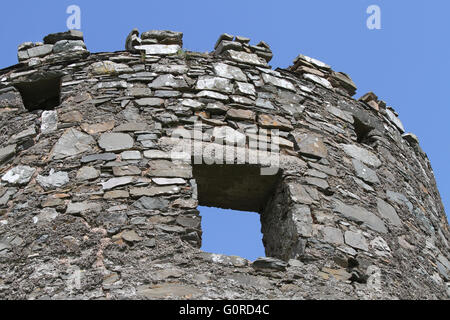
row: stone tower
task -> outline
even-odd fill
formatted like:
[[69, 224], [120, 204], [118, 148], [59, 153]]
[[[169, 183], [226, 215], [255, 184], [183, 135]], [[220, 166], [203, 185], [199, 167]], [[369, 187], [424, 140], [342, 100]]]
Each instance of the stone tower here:
[[[449, 235], [447, 220], [429, 160], [414, 134], [406, 133], [397, 113], [371, 92], [355, 101], [356, 86], [348, 76], [315, 59], [299, 55], [291, 68], [272, 70], [268, 65], [273, 53], [264, 41], [252, 46], [248, 38], [223, 34], [210, 54], [182, 51], [182, 33], [169, 31], [132, 31], [126, 40], [126, 51], [92, 54], [86, 48], [82, 32], [74, 31], [48, 35], [42, 43], [26, 43], [19, 46], [19, 64], [0, 71], [0, 299], [166, 299], [449, 299]], [[253, 261], [200, 251], [202, 231], [198, 205], [260, 212], [266, 257]]]

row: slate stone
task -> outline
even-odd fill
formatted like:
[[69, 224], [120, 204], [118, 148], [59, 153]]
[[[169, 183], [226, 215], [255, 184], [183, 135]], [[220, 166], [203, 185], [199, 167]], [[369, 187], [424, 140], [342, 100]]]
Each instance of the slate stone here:
[[401, 205], [402, 204], [406, 205], [410, 212], [411, 214], [413, 211], [413, 205], [408, 199], [405, 195], [400, 193], [388, 190], [387, 189], [386, 194], [389, 199], [390, 200], [397, 203]]
[[44, 176], [38, 175], [36, 179], [36, 180], [43, 188], [47, 190], [57, 188], [63, 187], [64, 186], [70, 182], [69, 176], [67, 172], [53, 172], [53, 169], [48, 176]]
[[165, 195], [169, 195], [176, 194], [180, 192], [180, 188], [175, 186], [163, 186], [161, 187], [157, 186], [159, 187], [139, 188], [134, 188], [130, 189], [130, 194], [134, 197], [140, 197], [145, 196], [149, 197]]
[[56, 131], [58, 128], [58, 115], [56, 111], [44, 111], [41, 116], [41, 131], [44, 135], [45, 134]]
[[97, 203], [87, 202], [77, 202], [79, 203], [74, 202], [70, 202], [67, 207], [66, 212], [66, 214], [77, 214], [89, 212], [99, 212], [103, 209], [101, 205]]
[[170, 74], [166, 74], [158, 77], [151, 83], [147, 86], [154, 89], [163, 88], [171, 88], [184, 89], [189, 87], [183, 77], [174, 77], [174, 76]]
[[144, 51], [147, 55], [173, 55], [178, 53], [181, 49], [182, 48], [178, 45], [170, 45], [156, 44], [153, 44], [149, 45], [143, 45], [135, 46], [135, 49], [140, 51]]
[[80, 181], [84, 181], [96, 179], [100, 176], [100, 172], [94, 168], [92, 167], [84, 167], [80, 169], [79, 169], [77, 173], [76, 179]]
[[122, 177], [118, 178], [113, 178], [101, 184], [103, 188], [103, 190], [110, 190], [117, 187], [124, 186], [130, 184], [134, 181], [134, 178], [130, 177]]
[[68, 31], [59, 33], [55, 33], [47, 35], [44, 39], [44, 44], [54, 44], [59, 41], [64, 40], [79, 40], [83, 41], [84, 40], [82, 31], [77, 30], [70, 30]]
[[359, 147], [355, 145], [341, 145], [341, 146], [346, 154], [353, 158], [358, 160], [364, 163], [369, 166], [377, 168], [381, 166], [381, 161], [370, 151], [366, 149]]
[[92, 146], [95, 145], [95, 140], [89, 135], [83, 133], [75, 129], [71, 128], [66, 131], [61, 137], [56, 144], [53, 150], [53, 154], [52, 155], [53, 159], [58, 160], [77, 155], [86, 152], [92, 152], [93, 149]]
[[256, 91], [255, 86], [249, 83], [240, 82], [236, 82], [235, 93], [238, 94], [244, 95], [248, 95], [253, 97], [256, 96]]
[[171, 159], [171, 155], [168, 153], [158, 150], [148, 150], [144, 151], [144, 157], [148, 159], [158, 160], [169, 160]]
[[163, 198], [157, 197], [149, 197], [143, 196], [145, 197], [142, 197], [133, 204], [133, 206], [137, 207], [138, 209], [153, 210], [161, 210], [169, 207], [169, 201]]
[[215, 142], [221, 144], [232, 145], [236, 144], [240, 146], [244, 146], [246, 142], [247, 139], [245, 135], [230, 127], [226, 126], [222, 127], [215, 127], [213, 131], [212, 136], [213, 137]]
[[208, 90], [201, 90], [197, 95], [198, 98], [206, 98], [218, 100], [222, 101], [226, 101], [230, 98], [226, 95], [216, 92]]
[[6, 87], [8, 88], [0, 89], [0, 108], [18, 108], [22, 109], [23, 107], [23, 103], [21, 95], [19, 91], [13, 87]]
[[371, 169], [364, 165], [361, 161], [352, 158], [352, 162], [356, 172], [356, 175], [360, 178], [366, 182], [371, 184], [380, 183], [380, 181], [375, 171]]
[[288, 265], [287, 263], [281, 260], [275, 258], [267, 257], [260, 257], [252, 263], [252, 267], [256, 270], [259, 271], [268, 272], [281, 271], [285, 271]]
[[130, 242], [138, 242], [142, 241], [142, 238], [135, 232], [137, 231], [131, 230], [127, 230], [122, 233], [122, 237], [125, 241]]
[[345, 243], [350, 246], [356, 249], [359, 249], [364, 251], [368, 251], [369, 249], [367, 241], [364, 236], [360, 233], [353, 232], [349, 231], [345, 232]]
[[204, 76], [203, 76], [198, 79], [196, 86], [196, 90], [203, 90], [216, 91], [224, 93], [232, 93], [233, 91], [233, 87], [231, 81], [228, 79], [218, 77]]
[[331, 90], [333, 88], [330, 82], [327, 80], [316, 75], [312, 74], [304, 74], [303, 76], [305, 79], [313, 81], [313, 82], [322, 86], [326, 88]]
[[192, 179], [192, 168], [190, 165], [182, 163], [175, 163], [170, 161], [164, 160], [157, 160], [149, 162], [149, 170], [148, 175], [152, 177], [178, 178]]
[[32, 168], [28, 166], [16, 166], [8, 171], [3, 175], [1, 180], [10, 184], [17, 185], [24, 185], [29, 183], [36, 170], [35, 168]]
[[123, 176], [137, 176], [141, 175], [142, 172], [141, 171], [138, 167], [134, 166], [123, 166], [119, 167], [113, 167], [113, 174], [116, 176], [122, 177]]
[[344, 244], [344, 238], [343, 234], [341, 230], [333, 227], [327, 227], [329, 226], [325, 227], [321, 230], [323, 235], [324, 241], [332, 244], [339, 245]]
[[116, 160], [116, 154], [112, 153], [105, 153], [101, 154], [97, 154], [86, 156], [85, 156], [81, 159], [81, 163], [86, 163], [98, 161], [111, 161]]
[[4, 164], [5, 163], [15, 155], [16, 150], [16, 146], [14, 143], [13, 145], [9, 145], [3, 148], [0, 148], [0, 165]]
[[142, 159], [142, 155], [141, 152], [137, 151], [125, 151], [121, 153], [121, 156], [122, 160], [140, 160]]
[[80, 40], [63, 40], [56, 42], [53, 47], [53, 53], [57, 54], [58, 53], [70, 52], [75, 51], [86, 51], [86, 46], [84, 42]]
[[41, 45], [43, 46], [38, 46], [31, 48], [27, 50], [27, 54], [29, 58], [39, 58], [44, 57], [52, 53], [53, 49], [53, 45]]
[[327, 148], [322, 139], [322, 138], [316, 135], [308, 133], [303, 133], [299, 134], [294, 132], [293, 135], [297, 143], [300, 153], [305, 155], [314, 157], [319, 158], [325, 158], [328, 156], [328, 152]]
[[142, 98], [135, 101], [138, 106], [145, 107], [160, 107], [164, 106], [164, 100], [160, 98]]
[[273, 85], [277, 87], [279, 87], [283, 89], [290, 90], [295, 92], [296, 90], [295, 86], [289, 81], [284, 79], [275, 77], [266, 73], [262, 73], [262, 75], [261, 75], [264, 82], [264, 83]]
[[340, 201], [335, 199], [334, 201], [333, 210], [336, 212], [341, 214], [347, 218], [354, 221], [359, 222], [373, 230], [382, 233], [387, 233], [387, 229], [383, 221], [378, 217], [372, 213], [361, 207], [357, 206], [350, 206], [345, 204]]
[[101, 135], [98, 143], [101, 148], [108, 152], [111, 151], [120, 151], [130, 149], [134, 146], [134, 139], [130, 135], [121, 133], [105, 133]]
[[174, 178], [170, 179], [166, 178], [153, 178], [152, 181], [156, 184], [161, 186], [172, 185], [182, 185], [186, 184], [186, 180], [179, 178]]
[[402, 123], [398, 117], [388, 108], [387, 110], [386, 108], [386, 112], [389, 119], [395, 126], [400, 132], [401, 134], [405, 133], [405, 129]]
[[223, 63], [217, 63], [213, 65], [213, 67], [215, 74], [219, 77], [236, 80], [237, 81], [247, 82], [247, 77], [244, 73], [239, 67], [231, 66], [227, 64]]
[[260, 66], [266, 66], [267, 64], [266, 62], [261, 60], [256, 54], [251, 53], [241, 52], [233, 50], [227, 50], [224, 55], [237, 62], [253, 65]]
[[280, 116], [274, 116], [267, 114], [260, 114], [258, 118], [258, 123], [262, 128], [275, 129], [290, 131], [294, 129], [290, 121]]
[[231, 119], [238, 120], [242, 120], [255, 121], [256, 115], [253, 111], [249, 110], [241, 109], [229, 109], [227, 113], [227, 117]]
[[402, 222], [398, 215], [396, 211], [392, 206], [381, 199], [377, 197], [377, 205], [379, 214], [387, 220], [392, 224], [396, 226], [402, 226]]
[[311, 214], [311, 211], [309, 207], [304, 205], [294, 205], [291, 211], [292, 219], [295, 226], [298, 234], [303, 237], [307, 237], [307, 238], [312, 236], [312, 228], [313, 222]]
[[111, 61], [99, 61], [101, 62], [96, 62], [91, 65], [90, 69], [93, 75], [116, 75], [132, 73], [134, 70], [127, 65], [125, 64], [116, 63]]

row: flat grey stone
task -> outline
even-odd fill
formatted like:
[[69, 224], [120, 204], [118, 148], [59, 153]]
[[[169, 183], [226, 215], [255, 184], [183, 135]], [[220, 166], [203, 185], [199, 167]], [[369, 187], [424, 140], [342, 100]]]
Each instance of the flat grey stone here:
[[398, 215], [396, 211], [392, 206], [381, 199], [377, 197], [377, 203], [378, 211], [382, 217], [386, 219], [392, 224], [396, 226], [401, 226], [402, 222]]
[[58, 127], [58, 115], [56, 111], [44, 111], [41, 116], [41, 132], [45, 134], [48, 133], [56, 131]]
[[111, 161], [116, 160], [116, 154], [112, 153], [104, 153], [102, 154], [96, 154], [82, 157], [81, 162], [82, 163], [86, 163], [98, 161], [98, 160], [103, 161]]
[[370, 250], [369, 249], [368, 244], [364, 236], [360, 233], [353, 232], [349, 231], [348, 231], [346, 232], [345, 233], [345, 243], [350, 246], [354, 248], [366, 251]]
[[144, 151], [144, 157], [148, 159], [156, 160], [160, 159], [159, 160], [163, 159], [166, 160], [170, 160], [171, 158], [170, 154], [163, 151], [157, 150], [148, 150]]
[[405, 129], [402, 123], [398, 117], [388, 108], [386, 109], [387, 115], [389, 119], [402, 134], [405, 133]]
[[324, 241], [330, 243], [338, 245], [344, 244], [344, 238], [343, 234], [341, 230], [333, 227], [327, 227], [329, 226], [322, 228], [322, 232], [324, 239]]
[[217, 77], [205, 76], [203, 76], [198, 79], [196, 86], [196, 90], [205, 90], [216, 91], [224, 93], [232, 93], [233, 91], [233, 87], [231, 81], [228, 79]]
[[152, 71], [158, 73], [178, 74], [180, 75], [185, 74], [189, 71], [189, 68], [185, 65], [167, 65], [153, 64], [152, 67]]
[[122, 152], [121, 155], [122, 160], [140, 160], [142, 159], [142, 155], [141, 152], [137, 151], [124, 151], [126, 152]]
[[267, 257], [260, 257], [252, 263], [252, 266], [255, 270], [267, 272], [280, 271], [285, 271], [288, 265], [287, 263], [281, 260], [275, 258]]
[[134, 146], [134, 139], [130, 135], [122, 133], [105, 133], [100, 136], [99, 142], [99, 146], [107, 152], [112, 151], [120, 151], [130, 149]]
[[322, 138], [316, 135], [308, 133], [301, 133], [301, 134], [294, 132], [293, 134], [299, 148], [299, 152], [305, 155], [320, 158], [326, 158], [328, 155], [328, 151], [326, 146], [324, 143]]
[[295, 86], [289, 81], [281, 78], [275, 77], [271, 75], [266, 73], [262, 73], [262, 78], [264, 82], [264, 83], [273, 85], [277, 87], [284, 88], [282, 89], [290, 90], [295, 92], [296, 90]]
[[165, 74], [156, 78], [153, 82], [148, 85], [151, 88], [157, 89], [160, 88], [179, 88], [183, 89], [189, 87], [183, 77], [176, 77], [170, 74]]
[[88, 152], [92, 152], [93, 149], [92, 146], [95, 145], [95, 140], [89, 135], [83, 133], [75, 129], [71, 128], [64, 133], [58, 141], [55, 146], [53, 150], [52, 158], [58, 160], [77, 155], [81, 153]]
[[308, 206], [302, 205], [294, 205], [294, 206], [291, 211], [292, 217], [292, 219], [296, 228], [297, 233], [301, 236], [304, 237], [311, 237], [312, 235], [312, 228], [313, 222], [310, 209]]
[[334, 201], [334, 205], [333, 209], [334, 211], [343, 215], [347, 218], [354, 221], [362, 223], [371, 229], [377, 231], [381, 233], [387, 233], [387, 229], [383, 221], [378, 217], [372, 213], [361, 207], [357, 206], [349, 206], [345, 204], [340, 201], [335, 199]]
[[149, 162], [149, 170], [148, 175], [151, 177], [179, 178], [192, 179], [192, 168], [189, 164], [179, 163], [175, 163], [170, 161], [164, 160], [155, 160]]
[[242, 82], [236, 82], [235, 92], [236, 94], [247, 95], [254, 97], [256, 94], [256, 90], [253, 84]]
[[310, 80], [326, 88], [331, 90], [333, 88], [330, 82], [327, 80], [323, 78], [313, 74], [304, 74], [303, 76], [305, 79]]
[[34, 217], [33, 218], [33, 222], [34, 224], [41, 223], [48, 223], [56, 219], [59, 215], [59, 213], [53, 208], [45, 208], [41, 210], [39, 214]]
[[101, 184], [103, 188], [103, 190], [110, 190], [116, 187], [123, 186], [130, 184], [134, 181], [134, 178], [130, 177], [122, 177], [118, 178], [113, 178]]
[[77, 202], [79, 203], [70, 202], [67, 207], [66, 212], [68, 214], [77, 214], [94, 211], [94, 212], [98, 212], [102, 210], [102, 206], [100, 204], [96, 203], [92, 203], [85, 201], [87, 202]]
[[5, 163], [15, 155], [16, 150], [16, 146], [14, 143], [13, 145], [9, 145], [3, 148], [0, 148], [0, 164], [1, 166], [4, 162]]
[[352, 124], [354, 123], [354, 119], [351, 113], [348, 112], [340, 109], [330, 105], [328, 106], [327, 107], [327, 111], [332, 114], [341, 119]]
[[86, 47], [85, 43], [81, 40], [61, 40], [57, 42], [56, 42], [53, 47], [53, 53], [57, 54], [58, 53], [68, 52], [77, 51], [86, 51]]
[[36, 180], [43, 188], [47, 190], [50, 189], [59, 188], [69, 183], [70, 181], [69, 176], [67, 172], [56, 172], [56, 173], [52, 170], [49, 175], [50, 176], [44, 176], [38, 175], [36, 179]]
[[172, 179], [166, 178], [153, 178], [152, 181], [156, 184], [161, 186], [172, 185], [182, 185], [186, 184], [186, 180], [179, 178], [170, 178]]
[[144, 51], [148, 55], [170, 55], [177, 54], [181, 49], [182, 48], [178, 45], [168, 45], [156, 44], [153, 44], [149, 45], [145, 45], [135, 46], [135, 49]]
[[84, 40], [83, 34], [84, 33], [78, 30], [69, 30], [69, 31], [58, 33], [56, 33], [50, 34], [43, 38], [45, 44], [54, 44], [59, 41], [64, 40]]
[[146, 196], [142, 197], [132, 205], [140, 209], [153, 210], [159, 210], [163, 209], [168, 208], [169, 204], [169, 201], [163, 198], [155, 197], [149, 197]]
[[267, 66], [267, 63], [261, 59], [255, 54], [232, 50], [229, 50], [225, 52], [225, 56], [226, 56], [237, 62], [253, 65], [260, 66]]
[[38, 46], [31, 48], [27, 50], [27, 54], [29, 58], [38, 58], [46, 56], [52, 53], [53, 49], [53, 45], [41, 45], [43, 46]]
[[216, 143], [220, 143], [230, 145], [236, 144], [240, 146], [244, 146], [246, 142], [247, 139], [245, 135], [232, 128], [227, 126], [222, 126], [224, 127], [215, 127], [212, 134], [212, 137], [214, 137]]
[[367, 165], [377, 168], [381, 166], [381, 161], [370, 151], [366, 149], [359, 147], [355, 145], [341, 145], [345, 153], [351, 157], [356, 159], [366, 164]]
[[82, 167], [82, 168], [78, 170], [76, 178], [80, 181], [84, 181], [96, 179], [100, 176], [100, 172], [96, 169], [92, 167]]
[[91, 65], [90, 68], [92, 74], [95, 75], [118, 75], [122, 74], [133, 73], [134, 72], [132, 68], [125, 64], [116, 63], [111, 61], [99, 61], [101, 62], [96, 62]]
[[26, 184], [30, 181], [36, 170], [37, 169], [26, 166], [18, 166], [13, 168], [6, 172], [6, 174], [2, 176], [2, 181], [7, 182], [10, 184], [17, 185], [24, 185]]
[[247, 82], [247, 77], [239, 67], [231, 66], [227, 64], [223, 63], [217, 63], [213, 65], [213, 67], [215, 74], [219, 77], [236, 80], [237, 81]]
[[352, 159], [352, 160], [356, 173], [357, 176], [366, 182], [371, 184], [380, 183], [380, 181], [375, 171], [371, 169], [366, 166], [360, 161], [356, 159]]
[[216, 92], [208, 90], [203, 90], [197, 94], [197, 97], [202, 98], [206, 98], [218, 100], [222, 101], [226, 101], [230, 98], [226, 95]]
[[164, 100], [160, 98], [142, 98], [135, 101], [138, 106], [145, 107], [160, 107], [164, 106]]
[[320, 69], [330, 70], [331, 68], [332, 67], [323, 62], [314, 58], [309, 57], [302, 54], [299, 54], [294, 61], [294, 65], [295, 64], [297, 63], [299, 59], [301, 59], [307, 62]]
[[408, 199], [405, 195], [400, 193], [388, 190], [387, 192], [386, 190], [386, 194], [389, 199], [401, 205], [402, 204], [406, 205], [411, 213], [413, 212], [413, 205]]

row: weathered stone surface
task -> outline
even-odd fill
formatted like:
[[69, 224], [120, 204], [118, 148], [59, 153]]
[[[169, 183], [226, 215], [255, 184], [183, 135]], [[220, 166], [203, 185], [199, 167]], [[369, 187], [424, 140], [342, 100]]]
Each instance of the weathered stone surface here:
[[84, 51], [86, 50], [86, 46], [83, 41], [79, 40], [63, 40], [56, 42], [53, 47], [53, 52], [55, 53], [59, 53], [75, 51]]
[[326, 158], [328, 154], [327, 148], [323, 141], [319, 136], [307, 133], [303, 133], [299, 134], [295, 132], [293, 134], [299, 148], [299, 152], [305, 155], [320, 158]]
[[77, 30], [69, 30], [69, 31], [57, 33], [50, 34], [45, 37], [44, 38], [44, 43], [47, 44], [54, 44], [62, 40], [79, 40], [83, 41], [84, 40], [82, 31]]
[[244, 52], [240, 52], [233, 50], [228, 50], [225, 55], [229, 57], [233, 60], [237, 62], [244, 63], [252, 65], [261, 66], [266, 66], [266, 63], [262, 61], [261, 60], [256, 54], [253, 54]]
[[360, 233], [358, 233], [354, 232], [349, 231], [345, 232], [345, 243], [356, 249], [365, 250], [363, 251], [368, 251], [368, 245], [367, 241], [364, 236]]
[[396, 226], [402, 226], [402, 222], [398, 215], [396, 211], [391, 205], [379, 198], [377, 198], [377, 203], [378, 211], [381, 216], [387, 220], [392, 224]]
[[170, 55], [177, 54], [181, 49], [182, 48], [178, 45], [170, 45], [154, 44], [152, 45], [143, 45], [135, 46], [136, 51], [137, 50], [143, 51], [148, 55]]
[[232, 93], [233, 89], [233, 87], [230, 80], [223, 78], [206, 76], [204, 77], [200, 77], [198, 81], [197, 82], [196, 89], [199, 90], [204, 90], [217, 91], [223, 93]]
[[387, 233], [388, 231], [383, 221], [372, 213], [361, 207], [357, 206], [349, 206], [345, 204], [338, 200], [334, 200], [334, 205], [333, 210], [336, 212], [341, 214], [347, 218], [354, 221], [362, 223], [371, 229], [377, 231], [381, 233]]
[[342, 147], [346, 154], [353, 158], [358, 160], [368, 165], [376, 168], [380, 167], [382, 163], [381, 162], [376, 155], [375, 155], [370, 151], [366, 149], [359, 147], [355, 145], [342, 145]]
[[42, 113], [41, 120], [41, 132], [45, 134], [48, 133], [52, 132], [57, 130], [58, 126], [58, 115], [56, 111], [45, 111]]
[[188, 179], [192, 178], [192, 169], [191, 165], [174, 163], [166, 160], [158, 160], [149, 162], [149, 170], [148, 175], [154, 177], [179, 178], [183, 178]]
[[240, 146], [245, 145], [245, 143], [247, 139], [245, 135], [230, 127], [226, 126], [222, 127], [215, 127], [213, 131], [212, 136], [213, 137], [215, 142], [221, 144], [233, 145], [236, 144]]
[[82, 163], [86, 163], [98, 161], [111, 161], [116, 159], [116, 154], [112, 153], [105, 153], [101, 154], [97, 154], [86, 156], [84, 156], [81, 160]]
[[166, 208], [169, 206], [169, 201], [166, 200], [161, 198], [149, 197], [143, 196], [145, 197], [142, 197], [132, 205], [136, 207], [141, 209], [152, 210], [158, 210]]
[[52, 157], [56, 160], [74, 156], [83, 153], [93, 151], [92, 147], [95, 143], [95, 140], [90, 136], [79, 131], [75, 129], [68, 129], [58, 141], [55, 146], [53, 150]]
[[90, 67], [91, 68], [91, 72], [95, 75], [117, 75], [121, 74], [132, 73], [133, 69], [128, 66], [129, 65], [117, 63], [110, 61], [100, 61], [102, 62], [97, 62], [93, 63]]
[[160, 98], [143, 98], [135, 101], [138, 106], [147, 107], [159, 107], [164, 106], [164, 100]]
[[352, 159], [352, 162], [356, 172], [356, 175], [363, 180], [368, 183], [372, 184], [379, 183], [380, 181], [375, 171], [371, 169], [366, 166], [360, 161], [356, 159]]
[[3, 175], [1, 180], [10, 184], [17, 185], [24, 185], [28, 183], [30, 181], [36, 170], [37, 169], [26, 166], [18, 166], [13, 168], [8, 171]]
[[387, 114], [389, 119], [402, 134], [405, 133], [405, 129], [402, 123], [398, 117], [388, 108], [389, 109], [386, 109]]
[[247, 77], [240, 68], [223, 63], [218, 63], [213, 65], [214, 70], [215, 74], [219, 77], [230, 79], [233, 79], [237, 81], [241, 81], [245, 82], [247, 81]]
[[290, 121], [286, 119], [279, 116], [264, 115], [260, 115], [258, 118], [258, 122], [259, 124], [262, 128], [266, 128], [284, 130], [290, 131], [294, 129]]
[[292, 83], [287, 80], [280, 78], [275, 77], [269, 74], [263, 73], [261, 74], [263, 81], [267, 84], [271, 84], [277, 87], [279, 87], [283, 89], [291, 90], [292, 91], [296, 91], [295, 87]]
[[100, 136], [99, 142], [99, 146], [103, 149], [108, 152], [113, 151], [119, 151], [126, 150], [132, 148], [134, 144], [134, 140], [133, 139], [130, 135], [121, 133], [105, 133]]
[[304, 74], [303, 77], [308, 80], [310, 80], [328, 89], [333, 89], [333, 88], [330, 82], [327, 80], [316, 75], [312, 74]]
[[83, 167], [78, 170], [76, 178], [78, 179], [76, 180], [84, 181], [96, 179], [100, 176], [100, 172], [94, 168], [92, 167]]
[[229, 109], [227, 113], [227, 117], [231, 119], [240, 120], [245, 120], [254, 121], [256, 117], [256, 115], [253, 111], [249, 110], [239, 109]]
[[260, 257], [262, 258], [259, 258], [253, 262], [252, 267], [256, 270], [266, 272], [283, 271], [287, 268], [287, 263], [283, 261], [277, 259], [271, 258], [266, 258]]
[[322, 229], [323, 236], [325, 241], [333, 244], [340, 245], [344, 243], [344, 237], [342, 231], [336, 228], [332, 227], [326, 227]]
[[87, 202], [80, 202], [78, 203], [70, 202], [67, 207], [66, 214], [77, 214], [91, 212], [98, 212], [102, 210], [102, 209], [101, 205], [97, 203]]
[[154, 89], [161, 88], [188, 88], [188, 86], [186, 82], [183, 77], [176, 77], [170, 74], [164, 74], [166, 75], [162, 75], [157, 78], [151, 83], [149, 85], [150, 88], [156, 88]]
[[62, 187], [70, 182], [69, 176], [67, 172], [53, 172], [52, 170], [48, 176], [37, 175], [36, 181], [45, 189], [51, 189], [58, 188]]
[[16, 149], [16, 145], [9, 145], [3, 148], [0, 148], [0, 165], [6, 162], [15, 155]]
[[118, 187], [127, 185], [133, 182], [134, 179], [131, 177], [122, 177], [120, 178], [113, 178], [101, 184], [103, 188], [103, 190], [109, 190]]

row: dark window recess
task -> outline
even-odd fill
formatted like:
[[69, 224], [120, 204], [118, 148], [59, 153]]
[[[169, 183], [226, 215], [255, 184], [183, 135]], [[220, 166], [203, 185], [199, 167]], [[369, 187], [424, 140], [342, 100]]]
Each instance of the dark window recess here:
[[55, 108], [60, 104], [61, 86], [61, 81], [62, 75], [50, 73], [42, 75], [40, 77], [21, 82], [14, 83], [14, 85], [21, 95], [25, 108], [30, 111], [37, 110], [51, 110]]
[[[248, 229], [270, 229], [270, 226], [264, 226], [251, 222], [256, 214], [264, 212], [268, 200], [272, 198], [275, 190], [280, 181], [281, 169], [277, 175], [269, 176], [261, 175], [261, 167], [257, 165], [193, 165], [193, 173], [197, 185], [200, 210], [203, 215], [202, 227], [209, 229], [216, 227], [228, 230], [227, 235], [220, 241], [213, 238], [218, 236], [218, 232], [203, 230], [204, 237], [202, 245], [203, 250], [216, 251], [213, 253], [222, 253], [236, 255], [241, 255], [240, 251], [227, 246], [231, 244], [228, 238], [233, 236], [233, 232], [237, 232], [239, 237], [253, 237], [248, 240], [241, 238], [242, 243], [252, 243], [255, 252], [248, 252], [242, 256], [251, 260], [256, 259], [256, 255], [263, 256], [262, 252], [268, 251], [262, 248], [261, 232], [250, 232], [243, 234], [246, 226], [242, 224], [248, 223]], [[220, 224], [221, 218], [225, 220], [228, 212], [230, 219]], [[260, 214], [257, 218], [263, 223]], [[219, 226], [213, 224], [219, 222]], [[220, 209], [231, 209], [229, 210], [218, 210]]]
[[354, 129], [357, 136], [357, 141], [360, 143], [366, 144], [370, 144], [372, 141], [371, 137], [371, 133], [374, 128], [365, 124], [358, 119], [359, 118], [354, 117]]

